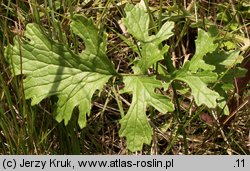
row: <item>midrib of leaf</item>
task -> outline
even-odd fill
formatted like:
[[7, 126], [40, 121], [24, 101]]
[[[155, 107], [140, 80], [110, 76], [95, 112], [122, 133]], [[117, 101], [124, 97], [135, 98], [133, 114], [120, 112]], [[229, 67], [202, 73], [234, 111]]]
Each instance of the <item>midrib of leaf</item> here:
[[[145, 30], [144, 30], [141, 28], [141, 24], [139, 22], [135, 22], [136, 25], [137, 25], [137, 28], [139, 28], [139, 31], [142, 33], [143, 33]], [[130, 14], [133, 16], [133, 18], [136, 18], [136, 16], [133, 13]], [[144, 37], [144, 39], [142, 39], [142, 41], [146, 41], [147, 36], [146, 37]], [[145, 23], [146, 27], [149, 24]], [[147, 19], [148, 20], [148, 19]], [[145, 34], [145, 33], [144, 34]], [[145, 35], [144, 35], [145, 36]]]

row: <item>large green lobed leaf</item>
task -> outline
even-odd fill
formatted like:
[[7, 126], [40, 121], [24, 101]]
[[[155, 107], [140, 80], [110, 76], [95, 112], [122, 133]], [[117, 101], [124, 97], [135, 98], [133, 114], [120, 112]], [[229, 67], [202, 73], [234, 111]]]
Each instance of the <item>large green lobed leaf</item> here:
[[149, 16], [144, 7], [139, 4], [135, 6], [130, 4], [125, 7], [126, 16], [123, 20], [124, 24], [131, 35], [139, 41], [138, 46], [139, 47], [138, 51], [136, 51], [141, 58], [137, 59], [136, 60], [133, 67], [133, 70], [135, 74], [146, 74], [149, 67], [153, 65], [158, 61], [164, 59], [164, 55], [168, 50], [169, 46], [165, 45], [163, 48], [159, 48], [160, 43], [161, 43], [166, 40], [174, 34], [171, 30], [175, 27], [173, 22], [167, 22], [163, 24], [161, 28], [156, 35], [149, 35]]
[[132, 92], [133, 94], [132, 102], [126, 115], [122, 118], [120, 122], [121, 124], [121, 128], [118, 134], [122, 137], [126, 137], [127, 141], [127, 145], [128, 149], [134, 152], [142, 149], [143, 144], [150, 144], [152, 139], [152, 129], [149, 124], [148, 119], [146, 115], [146, 110], [148, 105], [152, 106], [160, 112], [165, 113], [169, 111], [173, 111], [174, 107], [170, 100], [166, 96], [159, 94], [155, 93], [155, 89], [162, 86], [161, 82], [154, 77], [140, 76], [125, 76], [124, 79], [125, 86], [122, 92]]
[[215, 108], [217, 105], [217, 101], [222, 98], [219, 93], [209, 88], [209, 83], [215, 83], [218, 78], [218, 74], [211, 71], [215, 70], [215, 66], [209, 64], [204, 60], [205, 56], [213, 52], [217, 49], [218, 45], [215, 41], [216, 41], [216, 29], [213, 27], [211, 27], [208, 32], [198, 28], [198, 36], [195, 41], [195, 45], [196, 49], [195, 53], [191, 60], [186, 62], [182, 68], [177, 71], [173, 73], [173, 79], [179, 80], [184, 82], [188, 84], [191, 89], [191, 94], [192, 94], [197, 105], [199, 106], [203, 104], [210, 108]]
[[190, 62], [188, 60], [184, 67], [174, 73], [174, 79], [175, 79], [186, 82], [189, 86], [191, 89], [191, 94], [192, 94], [197, 105], [199, 106], [203, 104], [209, 107], [210, 108], [215, 108], [217, 105], [217, 99], [220, 97], [218, 93], [208, 88], [208, 83], [215, 82], [217, 79], [217, 74], [213, 73], [209, 71], [199, 72], [197, 73], [193, 73], [189, 71]]
[[[222, 86], [222, 84], [229, 84], [233, 87], [233, 80], [236, 75], [232, 73], [241, 74], [240, 70], [235, 66], [243, 60], [243, 57], [239, 55], [239, 51], [237, 50], [229, 52], [226, 52], [218, 48], [218, 44], [216, 43], [218, 34], [216, 27], [210, 27], [207, 32], [198, 28], [198, 36], [195, 42], [196, 47], [196, 51], [194, 55], [191, 60], [185, 63], [184, 67], [175, 72], [173, 78], [183, 81], [187, 83], [191, 89], [191, 92], [194, 97], [196, 104], [199, 105], [203, 104], [210, 108], [218, 107], [224, 110], [224, 114], [229, 114], [229, 110], [226, 104], [227, 99], [227, 95], [226, 90], [223, 90], [223, 88], [218, 88], [218, 86]], [[215, 85], [213, 90], [209, 89], [211, 83]]]
[[23, 74], [27, 77], [24, 80], [24, 88], [26, 99], [32, 99], [32, 105], [38, 104], [42, 100], [53, 95], [57, 95], [58, 99], [56, 111], [56, 118], [60, 123], [63, 119], [66, 125], [71, 117], [74, 108], [77, 106], [80, 112], [78, 122], [82, 129], [86, 124], [86, 114], [90, 114], [91, 104], [91, 99], [96, 90], [101, 90], [106, 83], [116, 72], [112, 63], [108, 59], [105, 53], [107, 40], [105, 34], [99, 33], [98, 30], [91, 20], [79, 15], [75, 15], [72, 22], [71, 27], [74, 33], [84, 40], [86, 48], [82, 53], [78, 54], [73, 53], [69, 48], [62, 44], [52, 40], [44, 33], [38, 25], [34, 24], [28, 24], [26, 28], [25, 39], [22, 39], [20, 45], [16, 39], [14, 45], [11, 49], [12, 51], [12, 56], [13, 70], [16, 75]]

